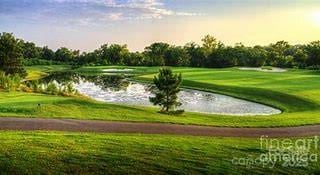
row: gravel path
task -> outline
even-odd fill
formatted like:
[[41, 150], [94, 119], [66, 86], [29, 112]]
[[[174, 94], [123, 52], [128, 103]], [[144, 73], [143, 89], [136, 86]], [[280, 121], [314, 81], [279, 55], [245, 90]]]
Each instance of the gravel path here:
[[270, 128], [238, 128], [216, 127], [199, 126], [189, 125], [164, 124], [158, 123], [148, 123], [126, 122], [98, 121], [63, 119], [51, 119], [29, 118], [0, 118], [0, 130], [14, 130], [31, 131], [35, 130], [58, 131], [88, 132], [109, 133], [130, 133], [153, 134], [187, 135], [194, 136], [212, 136], [235, 137], [259, 137], [263, 135], [271, 137], [292, 137], [313, 136], [320, 135], [320, 125], [315, 125], [296, 127]]

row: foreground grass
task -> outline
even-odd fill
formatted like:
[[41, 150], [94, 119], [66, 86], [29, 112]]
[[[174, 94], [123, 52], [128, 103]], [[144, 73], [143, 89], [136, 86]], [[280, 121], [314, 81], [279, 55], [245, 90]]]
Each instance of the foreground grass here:
[[[42, 132], [0, 132], [0, 172], [3, 174], [62, 174], [66, 173], [71, 174], [245, 174], [315, 174], [319, 173], [320, 169], [319, 163], [312, 162], [306, 167], [284, 167], [278, 162], [274, 168], [269, 168], [270, 164], [265, 167], [261, 165], [252, 165], [252, 167], [247, 167], [240, 165], [236, 165], [232, 163], [232, 158], [257, 158], [263, 153], [268, 151], [260, 147], [259, 139], [225, 138], [191, 137], [164, 136], [154, 135], [97, 134], [77, 133]], [[319, 150], [311, 150], [311, 153], [315, 153], [319, 155]]]

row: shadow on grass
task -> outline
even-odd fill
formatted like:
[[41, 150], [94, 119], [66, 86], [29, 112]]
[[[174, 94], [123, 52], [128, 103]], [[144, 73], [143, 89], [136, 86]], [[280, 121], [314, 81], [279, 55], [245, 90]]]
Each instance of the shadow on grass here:
[[98, 102], [92, 100], [84, 99], [67, 99], [67, 100], [56, 102], [58, 103], [52, 103], [55, 105], [75, 105], [89, 107], [95, 109], [112, 109], [119, 108], [132, 111], [138, 111], [140, 112], [145, 111], [143, 112], [147, 111], [142, 108], [141, 109], [137, 107], [132, 106], [120, 105], [108, 103]]

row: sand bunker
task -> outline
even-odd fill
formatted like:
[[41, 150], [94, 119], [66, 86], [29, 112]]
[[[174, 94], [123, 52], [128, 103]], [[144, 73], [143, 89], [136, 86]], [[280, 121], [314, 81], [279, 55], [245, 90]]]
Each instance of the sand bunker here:
[[112, 73], [121, 72], [130, 72], [134, 70], [135, 69], [104, 69], [103, 72], [108, 72]]
[[253, 67], [240, 67], [239, 70], [252, 70], [256, 71], [269, 72], [285, 72], [288, 70], [281, 68], [277, 68], [275, 67], [269, 68]]

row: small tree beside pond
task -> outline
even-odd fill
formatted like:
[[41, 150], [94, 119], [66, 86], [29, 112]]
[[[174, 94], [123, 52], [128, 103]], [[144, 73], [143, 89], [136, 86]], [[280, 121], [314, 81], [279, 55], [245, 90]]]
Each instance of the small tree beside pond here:
[[[178, 97], [177, 95], [180, 91], [180, 86], [182, 82], [182, 78], [181, 74], [173, 74], [172, 70], [169, 68], [163, 68], [159, 70], [159, 74], [154, 77], [153, 81], [156, 87], [154, 91], [155, 96], [154, 97], [150, 97], [150, 102], [154, 104], [154, 105], [158, 105], [161, 106], [161, 112], [169, 113], [170, 112], [174, 111], [176, 107], [181, 106], [181, 102], [178, 102]], [[180, 111], [178, 112], [182, 112], [184, 111]]]

